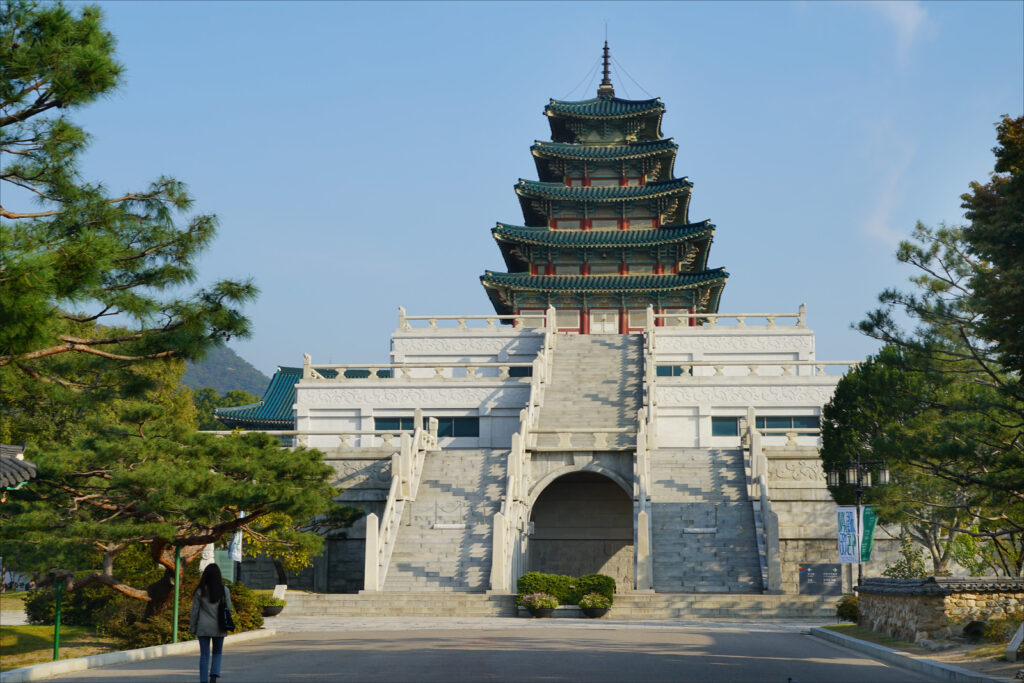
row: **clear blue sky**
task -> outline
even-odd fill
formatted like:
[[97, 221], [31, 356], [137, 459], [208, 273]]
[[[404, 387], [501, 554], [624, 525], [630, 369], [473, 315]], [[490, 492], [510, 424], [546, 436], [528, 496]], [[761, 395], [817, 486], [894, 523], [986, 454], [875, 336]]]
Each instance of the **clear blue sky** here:
[[722, 297], [721, 312], [793, 311], [806, 301], [820, 359], [862, 359], [876, 345], [849, 328], [871, 308], [883, 287], [903, 284], [911, 271], [895, 263], [894, 248], [916, 223], [961, 222], [960, 194], [992, 170], [997, 117], [1024, 111], [1024, 2], [421, 3], [103, 2], [127, 75], [117, 94], [74, 115], [95, 137], [85, 172], [117, 191], [139, 188], [162, 173], [188, 182], [199, 210], [220, 215], [220, 237], [201, 262], [203, 280], [253, 276], [263, 293], [247, 310], [254, 323], [254, 337], [231, 345], [264, 372], [299, 363], [305, 351], [317, 362], [384, 362], [399, 304], [413, 314], [491, 313], [479, 276], [486, 269], [505, 269], [489, 231], [496, 221], [521, 222], [513, 183], [537, 176], [528, 149], [533, 140], [550, 137], [542, 109], [550, 97], [591, 98], [595, 80], [573, 90], [599, 58], [606, 22], [616, 67], [611, 74], [619, 97], [661, 97], [667, 108], [662, 131], [680, 144], [675, 173], [694, 181], [691, 220], [711, 219], [718, 227], [709, 263], [732, 273]]

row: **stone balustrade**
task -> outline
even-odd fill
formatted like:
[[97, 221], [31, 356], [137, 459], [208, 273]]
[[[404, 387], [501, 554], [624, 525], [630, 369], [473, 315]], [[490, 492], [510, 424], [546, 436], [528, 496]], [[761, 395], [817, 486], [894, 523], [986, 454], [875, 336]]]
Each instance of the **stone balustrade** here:
[[901, 640], [916, 642], [923, 638], [934, 640], [957, 635], [960, 627], [970, 621], [1024, 616], [1024, 578], [942, 578], [930, 577], [923, 579], [868, 578], [857, 587], [859, 614], [858, 624]]
[[404, 307], [399, 307], [398, 322], [398, 331], [432, 332], [437, 331], [449, 332], [454, 331], [464, 331], [478, 333], [482, 330], [498, 330], [503, 323], [510, 323], [514, 327], [543, 327], [545, 322], [546, 314], [542, 313], [533, 314], [509, 315], [407, 315]]
[[[801, 304], [797, 313], [744, 313], [730, 314], [708, 313], [654, 313], [653, 318], [656, 324], [659, 319], [664, 326], [701, 326], [705, 328], [724, 327], [760, 327], [771, 328], [776, 327], [776, 320], [782, 319], [795, 321], [793, 327], [806, 328], [806, 304]], [[751, 319], [765, 321], [760, 325], [750, 325], [747, 321]], [[734, 321], [732, 325], [722, 325], [723, 321]]]
[[[773, 360], [757, 360], [737, 361], [715, 360], [691, 360], [675, 362], [668, 360], [662, 360], [657, 365], [681, 368], [681, 374], [662, 377], [667, 380], [685, 381], [689, 378], [700, 377], [792, 377], [827, 376], [830, 369], [839, 369], [841, 375], [856, 367], [864, 361]], [[800, 372], [800, 368], [810, 368], [810, 374]]]
[[636, 430], [628, 428], [540, 429], [534, 428], [529, 433], [528, 449], [534, 451], [603, 450], [632, 450], [635, 446]]
[[[426, 363], [338, 364], [314, 365], [310, 362], [303, 362], [303, 381], [332, 382], [395, 382], [405, 380], [422, 381], [455, 380], [477, 381], [481, 380], [512, 381], [529, 381], [532, 370], [532, 363]], [[517, 374], [513, 374], [513, 369], [521, 369]]]
[[[289, 430], [266, 430], [260, 429], [255, 431], [273, 436], [286, 437], [295, 437], [299, 446], [306, 446], [309, 436], [338, 436], [338, 443], [334, 445], [318, 446], [318, 448], [384, 448], [398, 448], [402, 434], [412, 434], [414, 430], [351, 430], [311, 431]], [[239, 430], [212, 430], [203, 432], [220, 436], [227, 436], [237, 433], [241, 433], [249, 430], [237, 429]]]

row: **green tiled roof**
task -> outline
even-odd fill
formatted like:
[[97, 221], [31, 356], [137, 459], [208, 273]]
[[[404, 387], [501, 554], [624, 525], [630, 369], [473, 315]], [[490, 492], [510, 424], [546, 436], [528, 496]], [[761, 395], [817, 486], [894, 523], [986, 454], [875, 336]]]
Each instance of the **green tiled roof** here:
[[520, 179], [514, 190], [521, 196], [557, 200], [611, 202], [635, 198], [653, 198], [663, 195], [674, 194], [683, 189], [692, 188], [693, 185], [686, 177], [648, 183], [644, 185], [599, 187], [568, 186], [555, 182], [543, 182]]
[[665, 108], [659, 98], [647, 100], [628, 100], [611, 97], [598, 97], [580, 101], [567, 101], [551, 99], [544, 111], [545, 115], [552, 116], [607, 117], [618, 118], [654, 114], [662, 114]]
[[214, 408], [214, 416], [230, 428], [239, 427], [250, 429], [290, 429], [294, 427], [293, 408], [296, 396], [295, 385], [302, 379], [302, 367], [279, 367], [272, 379], [262, 400], [256, 403], [233, 407]]
[[527, 227], [498, 223], [492, 232], [496, 240], [544, 246], [599, 247], [634, 246], [640, 247], [674, 243], [705, 235], [713, 232], [715, 226], [707, 220], [700, 223], [685, 225], [670, 225], [655, 229], [601, 230], [551, 230], [546, 227]]
[[670, 137], [669, 139], [639, 142], [626, 145], [588, 145], [568, 143], [536, 141], [530, 149], [535, 156], [547, 156], [563, 158], [595, 160], [619, 160], [641, 158], [669, 152], [674, 153], [679, 147]]
[[536, 276], [525, 273], [501, 273], [488, 271], [480, 278], [485, 287], [500, 287], [541, 292], [585, 291], [598, 293], [605, 292], [611, 293], [629, 291], [668, 291], [682, 289], [690, 289], [706, 284], [725, 281], [730, 275], [722, 268], [711, 270], [674, 274], [650, 275], [596, 275]]

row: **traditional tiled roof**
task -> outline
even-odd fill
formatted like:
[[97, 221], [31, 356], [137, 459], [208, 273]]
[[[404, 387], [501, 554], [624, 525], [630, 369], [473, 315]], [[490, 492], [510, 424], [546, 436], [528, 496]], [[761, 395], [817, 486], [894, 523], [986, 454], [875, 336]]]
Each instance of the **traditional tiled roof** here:
[[655, 229], [601, 230], [551, 230], [545, 227], [527, 227], [498, 223], [492, 232], [496, 240], [543, 246], [578, 247], [610, 247], [631, 246], [642, 247], [676, 243], [712, 233], [715, 227], [709, 220], [700, 223], [685, 225], [670, 225]]
[[293, 409], [296, 395], [295, 386], [302, 377], [302, 367], [279, 367], [272, 379], [262, 400], [256, 403], [233, 407], [214, 408], [214, 416], [230, 428], [239, 427], [250, 429], [291, 429], [294, 425]]
[[668, 291], [693, 288], [718, 282], [724, 283], [729, 275], [723, 268], [711, 270], [673, 274], [615, 275], [555, 275], [547, 276], [531, 275], [527, 273], [503, 273], [486, 271], [481, 280], [485, 287], [501, 287], [542, 292], [559, 292], [576, 291], [585, 292]]
[[38, 472], [35, 464], [18, 457], [24, 453], [24, 446], [0, 444], [0, 488], [15, 487], [35, 477]]
[[536, 156], [546, 156], [559, 158], [597, 160], [607, 161], [633, 159], [669, 153], [675, 153], [679, 146], [670, 138], [666, 139], [638, 142], [626, 145], [588, 145], [568, 143], [541, 141], [535, 141], [530, 151]]
[[543, 112], [548, 116], [564, 116], [594, 118], [621, 118], [663, 113], [665, 109], [664, 105], [659, 98], [647, 100], [629, 100], [612, 97], [597, 97], [586, 100], [576, 101], [567, 101], [552, 99]]
[[948, 577], [928, 577], [915, 579], [873, 578], [865, 578], [855, 589], [859, 592], [875, 594], [901, 596], [922, 595], [948, 595], [959, 592], [1024, 592], [1024, 578], [1001, 578], [969, 577], [960, 578]]
[[595, 187], [569, 186], [555, 182], [543, 182], [520, 179], [514, 190], [522, 197], [557, 200], [582, 201], [605, 203], [633, 199], [651, 199], [667, 195], [678, 194], [682, 190], [692, 188], [692, 184], [686, 177], [648, 183], [643, 185]]

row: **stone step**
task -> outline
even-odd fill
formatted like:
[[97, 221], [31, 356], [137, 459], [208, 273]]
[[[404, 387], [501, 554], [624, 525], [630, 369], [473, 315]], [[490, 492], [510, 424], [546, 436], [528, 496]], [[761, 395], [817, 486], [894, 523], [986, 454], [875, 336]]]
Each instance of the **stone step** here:
[[[709, 618], [754, 619], [781, 619], [785, 618], [826, 619], [834, 617], [835, 596], [780, 595], [699, 592], [695, 593], [633, 593], [617, 594], [610, 612], [604, 619], [637, 621]], [[441, 591], [410, 593], [317, 594], [291, 590], [286, 593], [285, 613], [291, 616], [327, 616], [331, 617], [374, 616], [421, 616], [444, 617], [498, 616], [508, 617], [525, 616], [515, 607], [515, 596], [510, 595]]]

